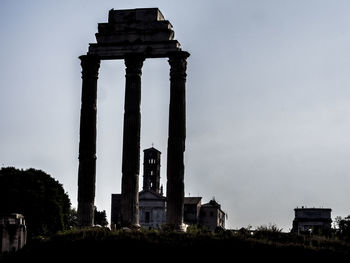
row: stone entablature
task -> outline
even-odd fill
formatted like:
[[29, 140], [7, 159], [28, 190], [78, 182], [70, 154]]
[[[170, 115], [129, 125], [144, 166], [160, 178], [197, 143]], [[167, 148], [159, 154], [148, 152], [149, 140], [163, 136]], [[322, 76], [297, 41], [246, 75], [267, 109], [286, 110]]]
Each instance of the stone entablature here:
[[102, 59], [121, 59], [130, 54], [140, 53], [146, 58], [153, 58], [168, 57], [169, 53], [181, 51], [181, 44], [176, 40], [174, 40], [174, 32], [171, 23], [167, 20], [165, 20], [163, 15], [158, 8], [139, 8], [141, 9], [118, 10], [111, 9], [109, 13], [108, 23], [99, 23], [98, 28], [98, 32], [96, 36], [97, 43], [90, 44], [88, 54], [93, 55], [97, 55]]

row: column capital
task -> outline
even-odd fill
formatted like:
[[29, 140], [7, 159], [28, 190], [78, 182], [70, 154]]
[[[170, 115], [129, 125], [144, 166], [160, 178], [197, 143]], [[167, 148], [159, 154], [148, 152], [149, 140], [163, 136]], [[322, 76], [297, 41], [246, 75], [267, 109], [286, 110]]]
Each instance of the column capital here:
[[184, 51], [179, 51], [177, 52], [172, 52], [168, 53], [169, 59], [170, 69], [170, 73], [171, 77], [178, 77], [183, 76], [181, 77], [186, 78], [187, 59], [190, 55], [188, 52]]
[[100, 65], [100, 59], [98, 56], [94, 55], [83, 55], [78, 58], [81, 60], [82, 73], [82, 77], [89, 77], [98, 78], [98, 72]]
[[125, 56], [124, 61], [126, 68], [126, 73], [127, 75], [131, 74], [132, 75], [134, 74], [141, 75], [141, 71], [145, 58], [143, 54], [130, 54]]
[[186, 51], [175, 51], [171, 52], [168, 52], [168, 55], [169, 59], [172, 58], [182, 58], [187, 59], [190, 55], [190, 53]]

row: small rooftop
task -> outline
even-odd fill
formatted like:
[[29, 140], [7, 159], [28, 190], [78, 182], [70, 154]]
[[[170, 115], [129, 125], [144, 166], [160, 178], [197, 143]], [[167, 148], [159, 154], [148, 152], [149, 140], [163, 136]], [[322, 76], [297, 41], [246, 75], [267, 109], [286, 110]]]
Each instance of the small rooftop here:
[[185, 197], [184, 200], [184, 204], [197, 204], [201, 202], [202, 197]]
[[330, 211], [333, 209], [329, 208], [316, 208], [314, 207], [310, 208], [302, 206], [303, 207], [298, 208], [300, 207], [298, 207], [293, 210], [298, 211], [302, 210], [304, 211], [308, 210], [309, 211]]
[[201, 206], [206, 207], [218, 207], [220, 210], [221, 206], [219, 203], [217, 203], [215, 199], [213, 199], [209, 201], [210, 202], [203, 205]]

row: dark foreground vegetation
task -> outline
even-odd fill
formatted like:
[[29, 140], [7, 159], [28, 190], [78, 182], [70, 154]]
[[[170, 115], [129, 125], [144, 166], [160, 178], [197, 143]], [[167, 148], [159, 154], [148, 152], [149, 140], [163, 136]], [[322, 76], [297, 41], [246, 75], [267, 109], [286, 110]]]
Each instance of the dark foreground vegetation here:
[[[34, 169], [22, 170], [11, 167], [0, 169], [0, 213], [20, 213], [25, 216], [28, 230], [27, 246], [15, 253], [0, 255], [0, 261], [11, 262], [97, 262], [105, 259], [109, 262], [128, 261], [155, 262], [180, 260], [182, 261], [205, 262], [209, 260], [235, 262], [245, 262], [255, 260], [267, 260], [275, 262], [287, 262], [291, 260], [301, 262], [307, 260], [311, 262], [322, 261], [335, 262], [339, 260], [350, 263], [350, 216], [343, 218], [337, 217], [335, 221], [336, 228], [326, 233], [312, 231], [313, 235], [300, 235], [284, 233], [274, 225], [258, 227], [254, 232], [244, 228], [238, 231], [224, 231], [213, 233], [192, 226], [187, 233], [181, 233], [164, 230], [160, 231], [153, 230], [127, 231], [123, 230], [111, 231], [107, 228], [96, 228], [81, 230], [67, 230], [76, 228], [77, 224], [76, 210], [71, 207], [70, 201], [61, 184], [43, 171]], [[107, 223], [105, 211], [99, 212], [96, 208], [95, 213], [95, 223], [104, 227]]]
[[192, 231], [188, 233], [182, 233], [162, 231], [111, 231], [106, 228], [97, 228], [93, 229], [64, 231], [46, 239], [33, 240], [21, 250], [4, 258], [8, 262], [24, 260], [28, 262], [46, 262], [57, 261], [66, 262], [86, 260], [90, 262], [101, 260], [118, 261], [123, 260], [161, 261], [165, 259], [174, 260], [184, 260], [188, 259], [205, 260], [214, 259], [219, 262], [226, 259], [233, 261], [249, 261], [255, 259], [266, 259], [286, 262], [292, 259], [297, 261], [306, 259], [315, 260], [329, 260], [329, 262], [350, 259], [350, 243], [333, 238], [321, 237], [303, 236], [285, 233], [268, 231], [258, 231], [253, 235], [248, 230], [232, 231], [225, 231], [218, 233], [213, 233], [198, 231]]

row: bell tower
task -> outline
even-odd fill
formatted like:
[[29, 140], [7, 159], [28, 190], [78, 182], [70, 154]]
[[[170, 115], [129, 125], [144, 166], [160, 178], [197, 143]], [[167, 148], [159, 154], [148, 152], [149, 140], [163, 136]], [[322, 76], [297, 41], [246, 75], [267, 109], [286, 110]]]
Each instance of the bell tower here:
[[144, 166], [143, 181], [143, 190], [151, 190], [158, 194], [161, 194], [160, 185], [160, 174], [161, 152], [156, 149], [152, 147], [144, 150], [144, 161], [143, 168]]

